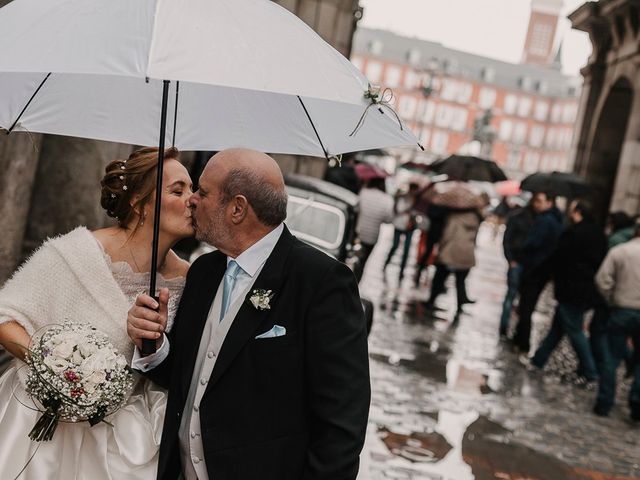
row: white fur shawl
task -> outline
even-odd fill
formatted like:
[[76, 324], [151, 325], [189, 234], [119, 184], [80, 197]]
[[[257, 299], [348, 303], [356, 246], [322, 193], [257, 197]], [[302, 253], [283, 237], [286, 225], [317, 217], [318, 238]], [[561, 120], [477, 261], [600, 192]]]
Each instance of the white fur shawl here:
[[67, 234], [47, 240], [7, 282], [0, 291], [0, 324], [13, 319], [21, 324], [30, 335], [47, 324], [55, 324], [67, 320], [91, 324], [110, 338], [112, 343], [130, 360], [134, 348], [126, 332], [126, 321], [129, 303], [113, 276], [104, 254], [95, 237], [85, 227], [79, 227]]

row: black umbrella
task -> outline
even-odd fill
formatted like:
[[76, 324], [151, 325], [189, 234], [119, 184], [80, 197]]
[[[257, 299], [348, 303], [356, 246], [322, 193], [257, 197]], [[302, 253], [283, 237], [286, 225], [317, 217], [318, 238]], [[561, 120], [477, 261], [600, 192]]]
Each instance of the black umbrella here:
[[452, 155], [444, 159], [439, 160], [431, 164], [431, 170], [439, 174], [445, 174], [453, 179], [463, 181], [480, 181], [493, 183], [508, 180], [505, 174], [502, 170], [495, 162], [472, 156], [458, 155]]
[[521, 182], [521, 189], [532, 192], [543, 192], [551, 195], [569, 198], [575, 198], [587, 196], [592, 192], [591, 188], [584, 179], [575, 174], [562, 172], [552, 171], [554, 172], [540, 172], [529, 175]]

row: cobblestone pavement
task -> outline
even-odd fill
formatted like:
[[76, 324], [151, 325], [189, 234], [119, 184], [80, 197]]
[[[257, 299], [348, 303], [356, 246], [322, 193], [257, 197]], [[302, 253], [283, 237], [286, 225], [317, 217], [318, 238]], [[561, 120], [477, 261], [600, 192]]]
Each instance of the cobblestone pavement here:
[[[368, 265], [361, 285], [362, 295], [375, 303], [376, 309], [370, 343], [372, 402], [367, 440], [359, 480], [409, 479], [470, 480], [509, 479], [516, 480], [640, 479], [640, 427], [629, 422], [625, 401], [629, 383], [622, 385], [615, 410], [609, 418], [599, 418], [590, 413], [596, 392], [575, 385], [570, 378], [576, 364], [566, 342], [543, 373], [528, 372], [509, 349], [498, 340], [498, 325], [505, 285], [506, 264], [501, 254], [500, 239], [492, 239], [491, 228], [483, 226], [479, 234], [477, 254], [478, 264], [472, 271], [468, 281], [469, 296], [478, 302], [465, 307], [465, 313], [457, 320], [452, 319], [454, 287], [438, 301], [446, 310], [428, 317], [417, 301], [427, 299], [428, 287], [413, 288], [413, 266], [408, 265], [403, 283], [398, 284], [398, 254], [383, 276], [382, 265], [393, 231], [385, 229]], [[534, 315], [533, 345], [537, 344], [549, 323], [553, 305], [548, 291], [541, 303], [542, 309]]]

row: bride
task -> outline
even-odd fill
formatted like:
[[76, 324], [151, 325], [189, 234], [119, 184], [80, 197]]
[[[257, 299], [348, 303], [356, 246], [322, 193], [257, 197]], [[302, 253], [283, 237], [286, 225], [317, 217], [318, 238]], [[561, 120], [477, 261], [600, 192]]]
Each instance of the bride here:
[[[134, 389], [125, 406], [106, 419], [113, 427], [103, 423], [90, 427], [88, 422], [74, 424], [61, 422], [52, 441], [38, 443], [30, 441], [28, 434], [39, 416], [24, 388], [25, 367], [22, 362], [32, 334], [48, 324], [58, 324], [66, 320], [91, 324], [109, 337], [113, 345], [130, 361], [134, 347], [126, 333], [127, 312], [137, 296], [148, 290], [158, 149], [145, 148], [135, 152], [126, 160], [117, 160], [110, 163], [102, 180], [101, 204], [110, 216], [116, 218], [119, 225], [91, 232], [82, 226], [65, 235], [47, 240], [0, 290], [0, 344], [16, 358], [0, 380], [0, 480], [14, 479], [24, 466], [29, 464], [19, 478], [23, 480], [66, 479], [150, 479], [156, 476], [158, 453], [166, 401], [166, 391], [137, 375]], [[179, 162], [179, 152], [172, 148], [166, 150], [163, 179], [162, 212], [160, 227], [158, 285], [169, 290], [169, 329], [181, 295], [189, 265], [170, 249], [178, 240], [194, 235], [188, 201], [192, 193], [191, 181], [186, 170]]]

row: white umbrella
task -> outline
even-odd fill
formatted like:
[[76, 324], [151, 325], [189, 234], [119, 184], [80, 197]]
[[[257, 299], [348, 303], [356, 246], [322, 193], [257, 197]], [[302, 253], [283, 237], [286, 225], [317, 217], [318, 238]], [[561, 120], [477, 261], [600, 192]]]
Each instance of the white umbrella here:
[[[364, 97], [369, 85], [365, 77], [347, 60], [294, 15], [269, 0], [15, 0], [0, 10], [0, 43], [4, 46], [0, 61], [0, 128], [11, 131], [26, 131], [73, 136], [160, 147], [157, 185], [161, 185], [164, 144], [172, 144], [183, 150], [219, 150], [230, 147], [249, 147], [272, 153], [302, 154], [327, 157], [347, 152], [419, 143], [383, 102], [367, 110], [372, 101]], [[155, 292], [160, 195], [157, 194], [150, 292]], [[366, 118], [356, 134], [351, 134], [366, 109]]]
[[369, 102], [363, 97], [368, 85], [366, 78], [347, 60], [294, 15], [270, 0], [15, 0], [0, 10], [0, 42], [5, 47], [0, 58], [0, 128], [83, 137], [142, 145], [158, 144], [163, 80], [170, 80], [165, 142], [184, 150], [219, 150], [234, 146], [245, 146], [268, 152], [322, 156], [399, 145], [417, 145], [417, 140], [386, 108], [369, 110], [363, 128], [349, 137]]

